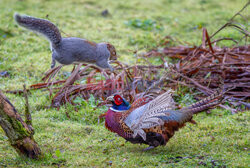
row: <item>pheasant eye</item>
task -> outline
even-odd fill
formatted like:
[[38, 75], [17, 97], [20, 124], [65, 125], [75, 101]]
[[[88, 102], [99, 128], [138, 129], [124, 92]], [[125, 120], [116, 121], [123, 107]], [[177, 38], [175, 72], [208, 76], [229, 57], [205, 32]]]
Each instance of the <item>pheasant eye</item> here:
[[117, 105], [121, 105], [123, 103], [123, 99], [118, 95], [117, 94], [114, 98], [115, 101], [113, 102]]

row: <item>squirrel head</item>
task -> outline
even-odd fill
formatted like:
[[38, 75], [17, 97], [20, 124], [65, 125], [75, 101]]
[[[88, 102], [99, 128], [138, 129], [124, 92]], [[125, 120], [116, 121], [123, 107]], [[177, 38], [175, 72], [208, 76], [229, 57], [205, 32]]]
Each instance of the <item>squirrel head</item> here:
[[116, 50], [114, 46], [109, 43], [105, 43], [107, 44], [107, 49], [109, 50], [110, 54], [110, 58], [108, 59], [113, 60], [117, 60]]

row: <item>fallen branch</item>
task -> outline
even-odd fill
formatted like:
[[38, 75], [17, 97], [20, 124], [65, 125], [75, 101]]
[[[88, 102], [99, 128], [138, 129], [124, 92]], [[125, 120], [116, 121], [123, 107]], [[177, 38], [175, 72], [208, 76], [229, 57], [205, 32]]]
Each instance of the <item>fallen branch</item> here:
[[33, 137], [33, 130], [25, 123], [17, 112], [15, 108], [6, 97], [5, 97], [1, 91], [0, 92], [0, 125], [4, 131], [8, 138], [11, 145], [20, 155], [35, 159], [39, 158], [40, 155], [41, 157], [41, 151], [39, 147]]

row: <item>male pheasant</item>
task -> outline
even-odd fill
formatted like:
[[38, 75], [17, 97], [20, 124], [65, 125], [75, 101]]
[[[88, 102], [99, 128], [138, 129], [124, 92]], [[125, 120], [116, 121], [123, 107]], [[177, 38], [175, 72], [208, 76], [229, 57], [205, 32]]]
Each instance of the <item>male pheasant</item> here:
[[187, 121], [193, 123], [192, 116], [198, 113], [215, 106], [219, 104], [222, 97], [222, 93], [218, 92], [196, 103], [184, 108], [177, 110], [173, 110], [176, 108], [174, 100], [172, 98], [171, 91], [167, 91], [167, 92], [157, 97], [149, 102], [145, 99], [140, 99], [131, 105], [124, 99], [119, 95], [115, 95], [107, 98], [107, 100], [111, 101], [113, 105], [102, 117], [105, 117], [105, 127], [112, 132], [114, 132], [128, 141], [132, 143], [142, 143], [150, 145], [146, 150], [156, 147], [160, 145], [165, 145], [178, 129], [183, 127]]

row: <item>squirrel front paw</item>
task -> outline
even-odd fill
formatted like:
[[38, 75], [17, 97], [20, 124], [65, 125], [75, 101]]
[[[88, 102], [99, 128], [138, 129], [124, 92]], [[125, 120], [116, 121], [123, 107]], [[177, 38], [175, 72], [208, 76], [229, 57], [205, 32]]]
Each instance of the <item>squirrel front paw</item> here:
[[51, 65], [51, 69], [53, 69], [55, 67], [56, 63], [55, 59], [52, 59]]
[[111, 65], [109, 68], [111, 72], [114, 72], [114, 69]]
[[111, 72], [115, 71], [114, 70], [112, 66], [106, 61], [108, 60], [103, 60], [105, 61], [99, 61], [95, 64], [98, 66], [104, 69], [110, 69]]

